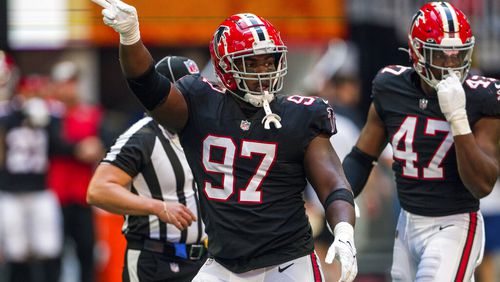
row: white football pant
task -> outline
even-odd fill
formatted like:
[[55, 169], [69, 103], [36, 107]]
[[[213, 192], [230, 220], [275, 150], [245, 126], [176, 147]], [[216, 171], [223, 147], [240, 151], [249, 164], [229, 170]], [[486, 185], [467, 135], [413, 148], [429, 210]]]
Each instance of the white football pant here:
[[320, 265], [319, 259], [315, 252], [311, 254], [277, 265], [257, 269], [242, 273], [234, 273], [224, 267], [213, 259], [209, 258], [202, 267], [192, 282], [315, 282], [324, 281], [324, 277]]
[[476, 212], [437, 217], [419, 216], [402, 210], [399, 217], [396, 233], [391, 274], [393, 281], [474, 281], [474, 270], [481, 263], [484, 250], [484, 222], [481, 212]]
[[23, 262], [32, 257], [40, 259], [55, 258], [60, 255], [62, 248], [62, 218], [59, 204], [54, 194], [50, 190], [21, 193], [16, 193], [0, 192], [0, 218], [2, 245], [3, 252], [7, 261], [18, 262]]

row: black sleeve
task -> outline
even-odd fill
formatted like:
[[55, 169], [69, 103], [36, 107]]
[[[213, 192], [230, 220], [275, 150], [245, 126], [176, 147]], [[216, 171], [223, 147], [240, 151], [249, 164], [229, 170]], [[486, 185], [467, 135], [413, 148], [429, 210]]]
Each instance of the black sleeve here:
[[317, 136], [321, 134], [324, 134], [330, 137], [331, 136], [337, 133], [335, 114], [333, 108], [324, 100], [320, 98], [316, 98], [314, 103], [310, 110], [312, 111], [312, 117], [310, 125], [310, 135], [306, 143], [308, 143]]
[[355, 198], [359, 195], [363, 189], [367, 181], [376, 160], [375, 158], [358, 149], [357, 147], [353, 147], [352, 151], [347, 155], [342, 163], [344, 172], [349, 183], [350, 184]]
[[372, 82], [372, 93], [371, 95], [373, 104], [378, 115], [383, 119], [383, 114], [384, 114], [382, 106], [380, 102], [384, 90], [383, 89], [382, 74], [379, 72]]
[[154, 110], [157, 106], [163, 103], [167, 98], [169, 94], [171, 86], [171, 81], [163, 75], [161, 75], [155, 68], [153, 63], [148, 70], [142, 75], [140, 77], [127, 79], [128, 86], [133, 92], [137, 98], [146, 109], [150, 111]]
[[493, 81], [491, 84], [484, 95], [484, 102], [482, 103], [483, 107], [481, 107], [483, 115], [491, 117], [500, 117], [500, 81], [498, 80]]

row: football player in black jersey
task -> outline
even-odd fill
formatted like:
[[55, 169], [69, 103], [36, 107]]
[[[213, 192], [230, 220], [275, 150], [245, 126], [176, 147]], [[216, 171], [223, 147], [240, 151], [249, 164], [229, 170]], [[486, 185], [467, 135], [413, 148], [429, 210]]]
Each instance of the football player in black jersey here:
[[346, 174], [356, 196], [361, 192], [374, 162], [389, 141], [392, 145], [398, 196], [402, 208], [397, 226], [391, 274], [393, 281], [471, 281], [476, 267], [482, 260], [484, 226], [482, 216], [479, 210], [479, 199], [490, 193], [499, 173], [500, 107], [500, 82], [494, 79], [469, 75], [474, 39], [466, 16], [459, 10], [447, 2], [432, 2], [424, 5], [415, 15], [409, 33], [409, 52], [413, 67], [391, 66], [383, 68], [373, 81], [373, 101], [368, 114], [368, 119], [355, 146], [343, 163]]
[[[59, 258], [63, 247], [61, 212], [56, 196], [46, 185], [49, 166], [49, 158], [53, 156], [73, 157], [84, 163], [91, 163], [99, 157], [100, 143], [93, 137], [86, 138], [77, 143], [65, 140], [61, 133], [62, 122], [59, 116], [51, 114], [42, 93], [48, 88], [48, 79], [37, 75], [26, 76], [18, 85], [15, 75], [15, 66], [6, 53], [0, 50], [0, 87], [0, 91], [7, 100], [0, 102], [0, 254], [5, 260], [8, 270], [7, 281], [59, 281], [60, 265]], [[17, 85], [17, 93], [13, 92]]]
[[209, 243], [209, 258], [193, 281], [323, 281], [318, 259], [314, 251], [312, 233], [304, 208], [303, 193], [308, 179], [325, 207], [327, 220], [336, 238], [327, 255], [326, 261], [331, 263], [335, 257], [342, 265], [341, 281], [352, 281], [357, 274], [356, 253], [353, 238], [354, 213], [353, 196], [337, 156], [329, 141], [329, 137], [336, 132], [333, 110], [321, 98], [275, 95], [283, 86], [283, 79], [287, 71], [286, 49], [277, 30], [267, 20], [252, 14], [236, 14], [226, 19], [217, 29], [210, 45], [211, 56], [218, 76], [223, 84], [222, 88], [214, 86], [202, 77], [186, 76], [172, 84], [155, 72], [152, 58], [140, 39], [136, 9], [118, 0], [94, 0], [104, 7], [104, 22], [120, 34], [120, 62], [130, 87], [141, 102], [160, 123], [179, 132], [182, 144], [200, 190], [200, 200]]

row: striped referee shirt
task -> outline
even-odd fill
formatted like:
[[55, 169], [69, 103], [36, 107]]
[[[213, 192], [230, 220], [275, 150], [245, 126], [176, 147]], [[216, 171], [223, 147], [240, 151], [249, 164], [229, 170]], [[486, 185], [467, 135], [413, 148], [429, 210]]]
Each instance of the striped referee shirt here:
[[139, 235], [147, 238], [176, 243], [184, 243], [188, 244], [199, 243], [206, 236], [201, 218], [195, 182], [177, 135], [171, 134], [158, 124], [150, 117], [145, 117], [134, 124], [115, 141], [102, 162], [109, 163], [123, 170], [133, 178], [132, 183], [128, 188], [133, 193], [143, 197], [147, 197], [170, 202], [179, 202], [185, 205], [197, 216], [198, 220], [182, 232], [173, 225], [161, 222], [156, 215], [142, 216], [126, 215], [122, 231], [125, 234]]

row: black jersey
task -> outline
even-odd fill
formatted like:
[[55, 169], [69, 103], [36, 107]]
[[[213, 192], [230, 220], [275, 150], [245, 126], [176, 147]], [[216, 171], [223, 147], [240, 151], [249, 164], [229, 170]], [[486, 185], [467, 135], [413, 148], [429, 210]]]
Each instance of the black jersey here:
[[250, 118], [246, 117], [232, 95], [215, 88], [204, 79], [193, 76], [186, 76], [176, 83], [188, 103], [189, 117], [187, 124], [181, 133], [181, 142], [200, 189], [200, 198], [203, 218], [209, 240], [209, 254], [231, 271], [239, 273], [254, 269], [277, 264], [306, 255], [313, 251], [313, 240], [309, 223], [305, 213], [303, 194], [306, 184], [306, 180], [303, 162], [305, 151], [310, 141], [319, 134], [335, 134], [334, 113], [325, 101], [319, 98], [296, 96], [278, 96], [270, 103], [272, 111], [281, 117], [282, 128], [266, 130], [261, 122], [266, 113], [261, 108]]
[[59, 117], [51, 117], [50, 121], [47, 126], [41, 127], [34, 127], [30, 126], [25, 115], [18, 104], [13, 102], [5, 102], [1, 105], [0, 114], [0, 190], [12, 192], [23, 192], [38, 191], [46, 189], [46, 176], [48, 168], [48, 159], [50, 155], [68, 155], [73, 153], [74, 146], [63, 141], [60, 128], [61, 123]]
[[[390, 66], [381, 70], [373, 81], [373, 103], [386, 128], [389, 140], [392, 145], [394, 154], [394, 162], [393, 167], [396, 177], [398, 196], [402, 207], [406, 210], [416, 214], [428, 216], [439, 216], [476, 211], [479, 209], [479, 201], [466, 189], [459, 176], [453, 138], [449, 125], [440, 109], [437, 96], [426, 96], [420, 87], [418, 74], [411, 68], [400, 66]], [[464, 83], [466, 98], [466, 109], [471, 127], [482, 117], [500, 117], [500, 86], [497, 80], [478, 76], [469, 76]]]

